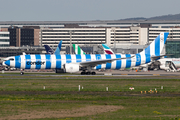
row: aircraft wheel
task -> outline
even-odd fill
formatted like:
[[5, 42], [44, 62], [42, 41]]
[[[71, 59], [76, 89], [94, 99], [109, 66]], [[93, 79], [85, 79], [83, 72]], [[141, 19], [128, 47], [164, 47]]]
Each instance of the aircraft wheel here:
[[90, 72], [86, 72], [86, 75], [90, 75]]
[[81, 72], [81, 75], [85, 75], [85, 72]]
[[23, 72], [19, 73], [22, 75], [25, 73]]
[[92, 72], [92, 75], [96, 75], [96, 72]]

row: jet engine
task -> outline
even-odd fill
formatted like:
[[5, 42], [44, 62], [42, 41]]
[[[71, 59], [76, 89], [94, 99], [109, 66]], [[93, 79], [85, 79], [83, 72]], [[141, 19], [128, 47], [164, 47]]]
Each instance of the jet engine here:
[[65, 72], [69, 73], [73, 73], [78, 72], [80, 68], [79, 65], [80, 64], [76, 64], [70, 63], [68, 64], [64, 64], [64, 68]]

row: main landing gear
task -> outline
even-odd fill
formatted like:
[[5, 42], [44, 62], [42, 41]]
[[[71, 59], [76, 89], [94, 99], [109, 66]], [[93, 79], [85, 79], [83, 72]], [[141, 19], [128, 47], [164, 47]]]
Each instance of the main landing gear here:
[[88, 75], [93, 74], [91, 75], [96, 75], [96, 72], [88, 72], [90, 71], [86, 72], [84, 71], [80, 73], [82, 74], [80, 75]]
[[90, 66], [88, 67], [86, 68], [88, 69], [84, 69], [81, 73], [81, 75], [88, 75], [93, 74], [91, 75], [96, 75], [96, 72], [93, 71], [92, 73], [91, 70], [92, 72], [92, 67]]

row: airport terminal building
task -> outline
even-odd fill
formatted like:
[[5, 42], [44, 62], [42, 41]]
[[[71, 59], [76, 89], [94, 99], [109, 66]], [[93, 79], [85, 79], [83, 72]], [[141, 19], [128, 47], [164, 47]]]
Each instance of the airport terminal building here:
[[[167, 40], [166, 51], [169, 54], [175, 54], [174, 57], [178, 57], [179, 52], [180, 44], [180, 21], [78, 21], [80, 22], [74, 21], [67, 22], [55, 21], [47, 21], [19, 22], [8, 21], [6, 22], [0, 22], [1, 31], [0, 34], [5, 34], [4, 31], [9, 37], [9, 41], [7, 40], [5, 41], [9, 42], [10, 49], [16, 47], [22, 47], [27, 46], [27, 48], [33, 46], [42, 48], [42, 52], [44, 52], [43, 46], [46, 44], [55, 49], [57, 46], [60, 40], [63, 40], [62, 47], [62, 53], [71, 53], [67, 51], [72, 44], [77, 44], [81, 47], [85, 46], [85, 48], [89, 47], [94, 49], [90, 52], [93, 53], [102, 53], [101, 44], [105, 43], [111, 47], [116, 53], [132, 53], [134, 54], [141, 51], [157, 37], [160, 32], [170, 32], [169, 36]], [[1, 44], [0, 49], [4, 46]], [[8, 47], [7, 45], [3, 47]], [[6, 30], [2, 30], [6, 28]]]
[[0, 32], [0, 47], [9, 47], [10, 44], [9, 39], [9, 32], [7, 31], [3, 31], [5, 32]]

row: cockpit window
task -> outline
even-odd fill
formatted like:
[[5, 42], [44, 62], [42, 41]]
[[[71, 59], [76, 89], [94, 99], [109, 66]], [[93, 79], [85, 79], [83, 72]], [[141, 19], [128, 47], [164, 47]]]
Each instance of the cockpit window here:
[[10, 61], [14, 61], [14, 59], [12, 58], [9, 59]]

